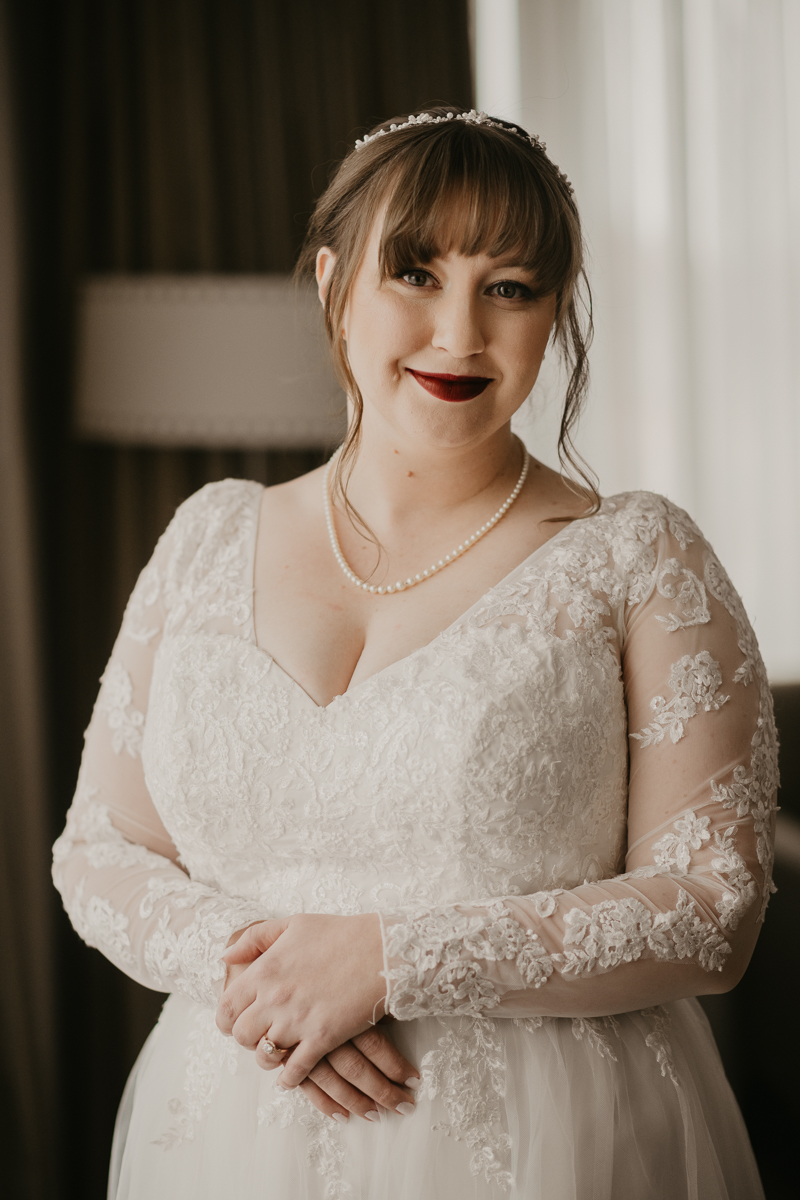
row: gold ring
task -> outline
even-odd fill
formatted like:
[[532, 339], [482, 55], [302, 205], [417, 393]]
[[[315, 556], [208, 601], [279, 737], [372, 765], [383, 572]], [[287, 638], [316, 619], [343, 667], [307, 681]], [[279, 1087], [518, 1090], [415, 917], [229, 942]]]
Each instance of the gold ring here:
[[264, 1034], [259, 1044], [259, 1049], [261, 1049], [265, 1055], [270, 1057], [282, 1055], [286, 1053], [285, 1049], [279, 1047]]

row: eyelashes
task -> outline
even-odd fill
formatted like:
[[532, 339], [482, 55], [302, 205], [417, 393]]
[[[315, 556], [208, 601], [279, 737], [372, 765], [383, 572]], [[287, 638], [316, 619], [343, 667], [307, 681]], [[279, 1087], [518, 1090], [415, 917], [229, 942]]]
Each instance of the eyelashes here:
[[[422, 280], [430, 280], [433, 278], [429, 272], [418, 268], [410, 268], [399, 271], [394, 278], [408, 282], [409, 278], [414, 276]], [[411, 283], [409, 286], [421, 288], [425, 284], [419, 283]]]
[[[489, 290], [495, 292], [501, 299], [518, 300], [533, 300], [534, 294], [528, 286], [516, 280], [501, 280], [491, 286]], [[518, 294], [510, 296], [500, 294], [501, 289], [509, 290], [513, 290]]]
[[[487, 288], [486, 292], [502, 300], [515, 301], [531, 301], [537, 298], [536, 293], [527, 285], [516, 279], [497, 280]], [[420, 290], [427, 290], [431, 282], [436, 282], [435, 277], [428, 271], [422, 268], [413, 267], [400, 270], [392, 278], [404, 282], [410, 287]]]

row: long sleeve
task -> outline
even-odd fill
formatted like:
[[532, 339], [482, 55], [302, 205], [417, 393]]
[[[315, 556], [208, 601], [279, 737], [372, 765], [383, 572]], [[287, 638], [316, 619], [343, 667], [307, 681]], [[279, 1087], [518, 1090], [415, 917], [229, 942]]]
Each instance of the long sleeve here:
[[[629, 729], [628, 848], [624, 874], [572, 888], [382, 916], [389, 1011], [402, 1020], [427, 1015], [558, 1016], [591, 1017], [629, 1011], [692, 995], [727, 990], [737, 982], [749, 961], [769, 896], [777, 773], [776, 744], [769, 689], [757, 646], [740, 601], [713, 552], [685, 514], [660, 500], [660, 530], [642, 533], [640, 561], [632, 564], [615, 614], [608, 567], [593, 566], [591, 608], [619, 645]], [[563, 593], [561, 615], [576, 611]]]
[[154, 806], [145, 782], [142, 755], [153, 661], [171, 606], [181, 603], [182, 529], [191, 519], [193, 499], [180, 508], [132, 593], [118, 638], [101, 681], [100, 691], [86, 736], [77, 790], [62, 834], [54, 846], [53, 877], [74, 928], [88, 945], [96, 947], [124, 972], [147, 987], [166, 992], [182, 991], [203, 1005], [215, 1005], [226, 972], [220, 957], [232, 933], [267, 915], [251, 902], [224, 895], [214, 888], [191, 880], [179, 864], [177, 851]]

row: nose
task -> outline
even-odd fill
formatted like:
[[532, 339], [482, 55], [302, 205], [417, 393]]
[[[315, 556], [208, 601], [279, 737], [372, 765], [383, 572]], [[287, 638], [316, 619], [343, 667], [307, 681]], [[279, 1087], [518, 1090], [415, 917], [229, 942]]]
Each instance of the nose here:
[[454, 288], [445, 291], [436, 303], [432, 344], [435, 348], [445, 350], [451, 357], [459, 359], [466, 358], [483, 352], [486, 344], [483, 330], [481, 326], [481, 317], [478, 298], [465, 289]]

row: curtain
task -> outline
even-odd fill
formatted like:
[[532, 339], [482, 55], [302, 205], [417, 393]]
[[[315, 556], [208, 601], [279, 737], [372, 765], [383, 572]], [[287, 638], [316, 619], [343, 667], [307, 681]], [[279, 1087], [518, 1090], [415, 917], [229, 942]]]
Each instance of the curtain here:
[[53, 975], [52, 896], [48, 881], [48, 845], [50, 829], [47, 805], [36, 567], [32, 544], [28, 460], [21, 386], [19, 342], [20, 313], [16, 176], [8, 69], [5, 9], [0, 6], [0, 722], [3, 750], [0, 760], [0, 1002], [0, 1150], [5, 1194], [40, 1200], [53, 1195], [50, 1163], [41, 1153], [41, 1142], [53, 1140], [55, 1087], [51, 1066], [55, 1044]]
[[[796, 0], [502, 0], [516, 12], [517, 27], [505, 54], [519, 57], [519, 89], [512, 88], [514, 72], [481, 72], [482, 46], [477, 44], [479, 103], [505, 111], [544, 138], [552, 155], [572, 179], [587, 232], [596, 319], [591, 396], [576, 442], [608, 493], [640, 487], [662, 492], [689, 510], [714, 545], [744, 598], [774, 683], [800, 682], [800, 626], [796, 612], [800, 580], [800, 338], [800, 6]], [[553, 459], [558, 378], [545, 372], [527, 437]], [[503, 30], [498, 23], [486, 43], [487, 64], [503, 61], [495, 42]], [[493, 7], [492, 0], [477, 0], [477, 30]]]
[[[33, 451], [36, 539], [41, 585], [49, 730], [47, 757], [52, 779], [48, 841], [61, 823], [75, 783], [82, 736], [128, 592], [178, 502], [206, 482], [231, 474], [278, 483], [319, 464], [323, 448], [258, 453], [130, 448], [78, 443], [70, 430], [74, 304], [77, 282], [87, 272], [291, 271], [310, 211], [336, 162], [366, 126], [438, 101], [470, 108], [472, 93], [466, 0], [192, 0], [7, 0], [13, 44], [14, 82], [21, 160], [25, 290], [23, 355], [26, 412]], [[54, 999], [60, 1079], [63, 1193], [89, 1200], [103, 1195], [114, 1112], [126, 1074], [164, 999], [133, 984], [78, 941], [61, 913], [57, 915]], [[25, 916], [19, 913], [19, 932], [30, 932]]]

